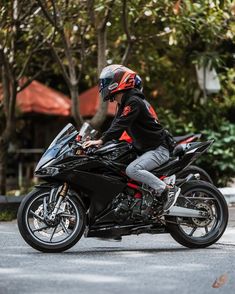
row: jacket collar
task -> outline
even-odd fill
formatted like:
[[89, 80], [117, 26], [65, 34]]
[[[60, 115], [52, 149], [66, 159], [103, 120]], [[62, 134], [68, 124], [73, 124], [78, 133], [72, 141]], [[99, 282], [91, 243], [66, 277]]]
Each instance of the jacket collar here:
[[136, 96], [139, 97], [144, 100], [145, 99], [146, 99], [143, 93], [139, 90], [134, 88], [134, 89], [127, 90], [122, 97], [122, 98], [120, 106], [122, 107], [128, 99], [129, 98], [132, 96]]

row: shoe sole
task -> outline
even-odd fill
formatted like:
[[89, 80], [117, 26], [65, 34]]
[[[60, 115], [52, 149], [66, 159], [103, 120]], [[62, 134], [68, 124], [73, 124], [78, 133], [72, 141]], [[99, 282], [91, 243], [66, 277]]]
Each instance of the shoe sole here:
[[178, 190], [175, 195], [175, 198], [173, 202], [170, 206], [169, 208], [165, 209], [163, 209], [164, 212], [168, 211], [173, 207], [176, 202], [181, 191], [181, 188], [178, 188]]

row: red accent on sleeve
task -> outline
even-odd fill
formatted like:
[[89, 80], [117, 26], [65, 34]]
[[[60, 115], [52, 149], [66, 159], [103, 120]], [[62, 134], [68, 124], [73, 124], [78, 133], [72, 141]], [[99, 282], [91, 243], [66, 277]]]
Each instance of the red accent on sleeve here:
[[125, 106], [121, 115], [123, 116], [127, 116], [131, 111], [131, 107], [130, 106], [126, 106], [126, 108]]
[[151, 105], [150, 104], [149, 110], [150, 114], [154, 117], [153, 118], [158, 120], [158, 117], [155, 111]]
[[124, 140], [130, 143], [133, 141], [131, 137], [128, 135], [126, 131], [125, 130], [119, 139], [120, 140]]

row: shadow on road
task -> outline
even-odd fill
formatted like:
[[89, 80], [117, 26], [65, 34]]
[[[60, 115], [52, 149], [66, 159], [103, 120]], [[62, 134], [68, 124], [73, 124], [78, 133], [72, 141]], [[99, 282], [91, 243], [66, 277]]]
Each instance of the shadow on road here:
[[[99, 255], [99, 257], [101, 253], [104, 255], [112, 253], [141, 253], [148, 254], [167, 253], [193, 251], [197, 251], [201, 249], [178, 248], [161, 248], [157, 249], [151, 248], [132, 248], [134, 249], [119, 247], [94, 247], [90, 250], [83, 250], [83, 249], [75, 251], [68, 251], [61, 253], [53, 253], [54, 254], [59, 255], [63, 255], [74, 256], [72, 255], [80, 256]], [[41, 255], [47, 254], [51, 254], [51, 253], [33, 252], [29, 252], [28, 254], [38, 255], [43, 254]], [[214, 247], [211, 247], [207, 248], [203, 248], [203, 250], [220, 250], [221, 248]], [[222, 244], [217, 244], [220, 245]]]

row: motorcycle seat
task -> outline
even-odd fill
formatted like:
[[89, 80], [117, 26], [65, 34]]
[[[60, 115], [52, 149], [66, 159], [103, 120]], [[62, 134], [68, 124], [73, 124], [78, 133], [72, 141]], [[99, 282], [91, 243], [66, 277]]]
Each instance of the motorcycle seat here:
[[184, 144], [180, 144], [175, 147], [172, 153], [173, 155], [173, 157], [181, 157], [187, 152], [196, 148], [203, 146], [206, 143], [200, 142], [192, 142], [190, 143]]
[[151, 172], [155, 174], [162, 175], [166, 173], [166, 171], [170, 170], [173, 167], [177, 164], [178, 164], [179, 160], [178, 159], [170, 158], [169, 160], [157, 168], [151, 171]]
[[186, 135], [180, 136], [174, 136], [174, 141], [175, 139], [176, 143], [186, 140], [190, 137], [192, 137], [194, 134], [191, 133]]
[[190, 138], [190, 137], [194, 137], [193, 140], [195, 141], [196, 138], [199, 139], [201, 138], [201, 134], [197, 134], [191, 133], [186, 135], [180, 136], [175, 136], [174, 139], [176, 142], [177, 143], [184, 141]]

